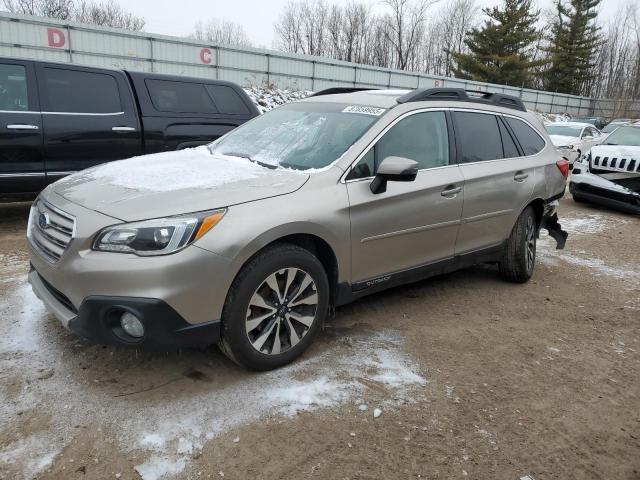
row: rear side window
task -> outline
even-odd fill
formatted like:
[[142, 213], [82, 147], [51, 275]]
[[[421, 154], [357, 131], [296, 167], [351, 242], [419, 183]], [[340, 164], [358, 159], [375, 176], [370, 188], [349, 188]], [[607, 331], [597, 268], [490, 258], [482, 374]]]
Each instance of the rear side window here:
[[503, 146], [504, 158], [513, 158], [521, 156], [518, 149], [510, 133], [503, 122], [500, 120], [498, 120]]
[[545, 142], [541, 136], [531, 127], [521, 120], [510, 117], [505, 117], [505, 119], [515, 134], [526, 156], [536, 154], [543, 150], [545, 146]]
[[464, 112], [453, 112], [457, 142], [462, 151], [461, 162], [466, 163], [493, 160], [503, 158], [502, 140], [496, 115], [478, 113]]
[[43, 87], [43, 110], [51, 112], [94, 113], [115, 113], [122, 112], [122, 107], [117, 82], [113, 75], [91, 72], [44, 67]]
[[218, 110], [203, 85], [198, 83], [183, 82], [151, 79], [147, 79], [146, 84], [151, 100], [156, 110], [165, 112], [186, 113], [199, 113], [203, 114], [218, 113]]
[[20, 65], [0, 64], [0, 110], [19, 111], [24, 111], [29, 110], [29, 104], [27, 84], [26, 70], [24, 66]]
[[205, 85], [205, 87], [213, 99], [218, 109], [221, 113], [232, 114], [245, 114], [250, 113], [248, 108], [238, 93], [233, 88], [222, 85]]

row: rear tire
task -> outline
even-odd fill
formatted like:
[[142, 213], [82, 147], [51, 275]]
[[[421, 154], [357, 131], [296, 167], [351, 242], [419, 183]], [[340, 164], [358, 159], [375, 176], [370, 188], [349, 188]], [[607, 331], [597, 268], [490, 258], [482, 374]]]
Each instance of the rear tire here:
[[230, 289], [223, 309], [220, 348], [231, 360], [244, 367], [255, 370], [270, 370], [286, 365], [303, 353], [317, 335], [327, 315], [329, 303], [329, 285], [326, 273], [320, 261], [307, 250], [292, 244], [282, 244], [266, 249], [255, 256], [239, 272]]
[[585, 199], [584, 201], [581, 197], [575, 195], [575, 194], [571, 196], [573, 197], [574, 202], [579, 203], [585, 203]]
[[528, 281], [533, 274], [535, 264], [536, 250], [537, 224], [534, 211], [532, 207], [528, 206], [521, 214], [518, 218], [505, 245], [501, 261], [499, 265], [499, 270], [501, 275], [505, 280], [516, 283], [524, 283]]

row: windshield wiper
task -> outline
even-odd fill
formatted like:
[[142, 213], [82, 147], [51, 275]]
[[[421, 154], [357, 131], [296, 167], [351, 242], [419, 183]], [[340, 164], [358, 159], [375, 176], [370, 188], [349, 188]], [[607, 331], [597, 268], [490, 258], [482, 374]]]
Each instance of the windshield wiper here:
[[273, 169], [277, 169], [279, 165], [274, 165], [259, 161], [252, 158], [249, 155], [237, 152], [220, 152], [224, 155], [233, 156], [235, 157], [248, 159], [250, 161], [266, 168]]

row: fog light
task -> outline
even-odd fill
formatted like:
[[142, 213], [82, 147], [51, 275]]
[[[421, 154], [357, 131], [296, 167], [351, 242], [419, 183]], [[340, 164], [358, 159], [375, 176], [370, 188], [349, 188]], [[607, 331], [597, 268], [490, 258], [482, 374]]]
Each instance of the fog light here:
[[131, 336], [137, 338], [141, 338], [144, 334], [144, 327], [141, 321], [133, 314], [129, 312], [124, 312], [121, 317], [121, 325], [124, 331]]

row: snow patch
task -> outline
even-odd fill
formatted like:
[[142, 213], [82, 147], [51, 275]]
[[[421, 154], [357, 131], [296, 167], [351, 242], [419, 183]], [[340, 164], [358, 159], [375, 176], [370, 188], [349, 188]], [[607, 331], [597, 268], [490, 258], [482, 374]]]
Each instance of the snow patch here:
[[303, 90], [290, 90], [273, 88], [266, 86], [252, 86], [254, 87], [244, 88], [245, 91], [259, 110], [263, 113], [281, 105], [310, 96], [314, 92]]
[[[281, 369], [257, 375], [251, 372], [238, 371], [233, 382], [219, 384], [188, 395], [170, 395], [161, 401], [140, 404], [132, 397], [115, 397], [113, 387], [94, 388], [77, 375], [78, 364], [73, 360], [76, 346], [82, 347], [83, 342], [67, 333], [46, 312], [22, 277], [21, 282], [0, 299], [0, 311], [4, 320], [0, 325], [0, 366], [5, 371], [15, 371], [21, 376], [33, 376], [43, 367], [55, 366], [55, 375], [45, 381], [33, 381], [26, 385], [19, 397], [8, 398], [6, 392], [0, 392], [0, 418], [15, 418], [15, 412], [38, 406], [42, 414], [52, 416], [49, 430], [29, 440], [29, 444], [15, 443], [0, 449], [0, 462], [15, 462], [13, 469], [23, 471], [27, 477], [37, 476], [75, 436], [74, 425], [90, 425], [117, 433], [117, 442], [124, 451], [135, 451], [143, 461], [135, 469], [144, 480], [152, 480], [178, 474], [186, 468], [194, 454], [201, 450], [206, 441], [244, 425], [274, 416], [290, 416], [302, 412], [375, 402], [388, 408], [423, 398], [428, 381], [423, 377], [419, 365], [403, 351], [403, 339], [397, 332], [360, 333], [320, 347], [322, 351]], [[116, 349], [96, 350], [96, 362], [118, 355], [127, 356], [129, 351]], [[160, 356], [151, 358], [145, 368], [163, 368], [173, 360]], [[211, 357], [212, 369], [230, 368], [222, 358]], [[132, 366], [132, 374], [142, 367]], [[186, 353], [197, 358], [200, 353]]]
[[157, 480], [172, 475], [176, 475], [182, 472], [185, 468], [187, 464], [186, 458], [169, 458], [165, 456], [154, 455], [142, 464], [135, 467], [135, 469], [144, 480]]
[[206, 146], [172, 152], [167, 152], [136, 157], [130, 159], [112, 162], [77, 173], [63, 181], [72, 185], [98, 180], [105, 181], [109, 184], [138, 191], [166, 192], [187, 189], [199, 188], [212, 189], [230, 183], [243, 182], [268, 174], [268, 170], [246, 159], [221, 155], [212, 155]]

